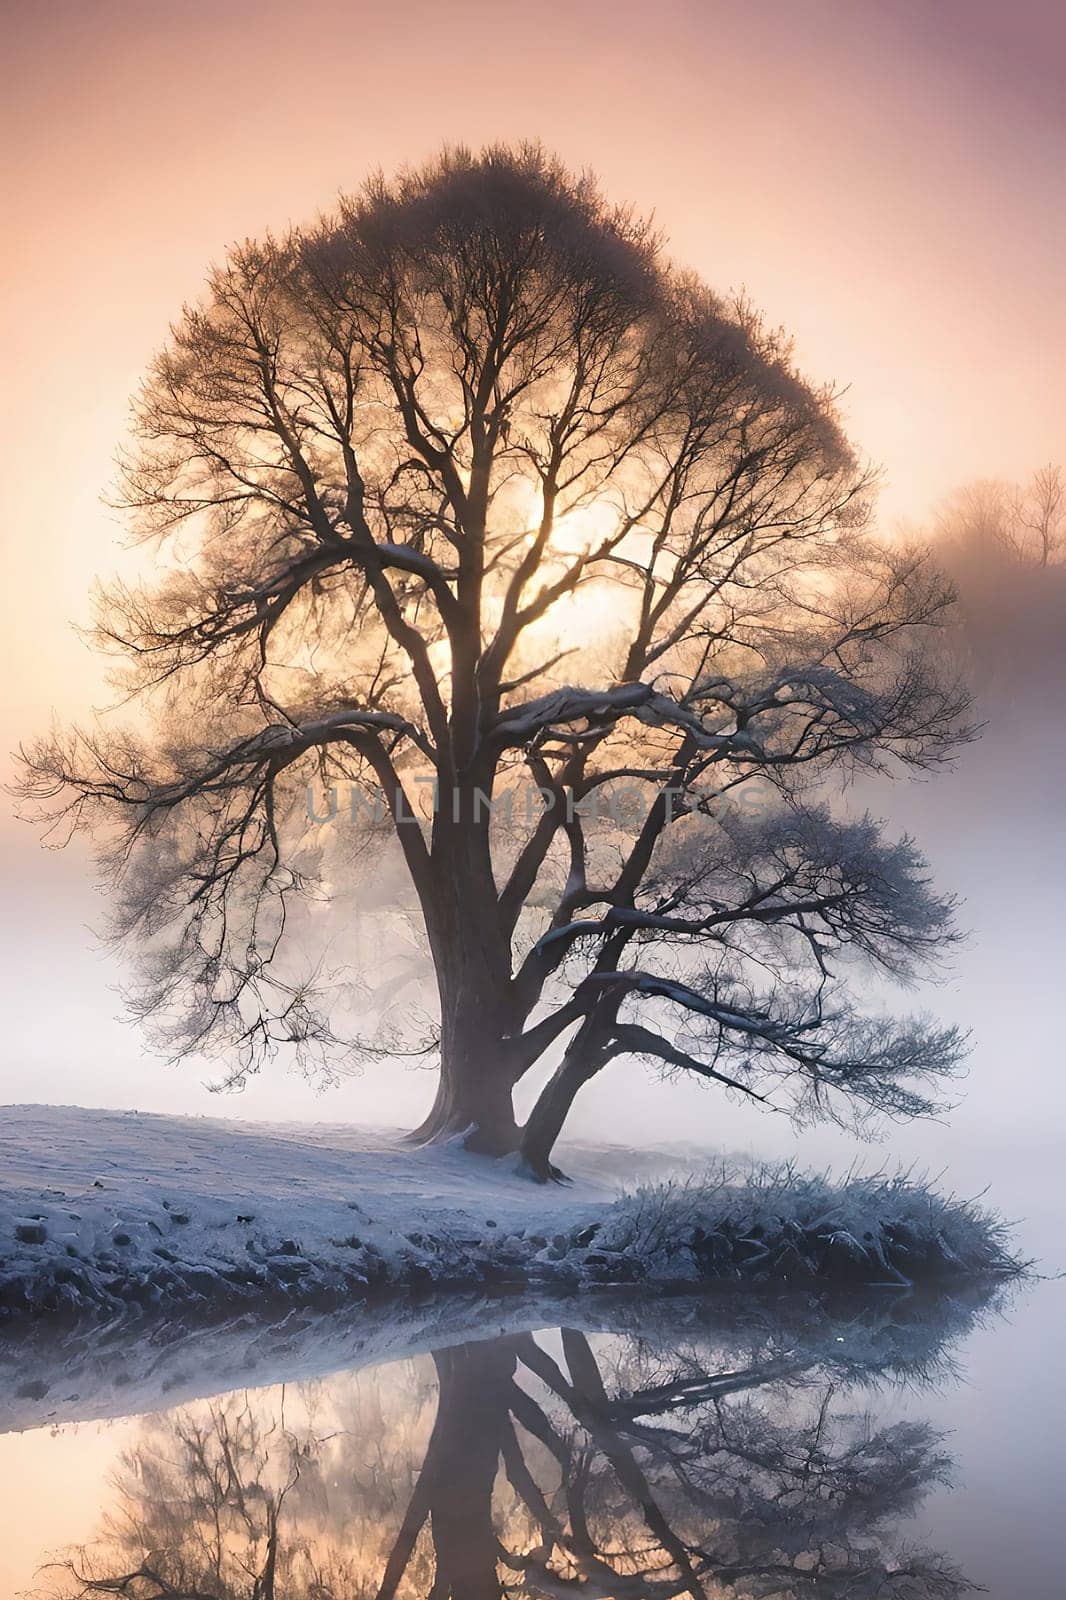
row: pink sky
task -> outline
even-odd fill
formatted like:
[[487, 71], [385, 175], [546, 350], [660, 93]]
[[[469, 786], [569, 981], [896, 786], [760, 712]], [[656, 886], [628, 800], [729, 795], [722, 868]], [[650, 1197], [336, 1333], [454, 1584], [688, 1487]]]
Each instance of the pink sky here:
[[184, 297], [196, 296], [206, 267], [232, 239], [311, 214], [376, 166], [420, 160], [442, 141], [539, 136], [575, 165], [591, 164], [612, 196], [654, 211], [676, 254], [721, 289], [739, 285], [794, 334], [809, 374], [849, 386], [846, 404], [856, 442], [885, 467], [884, 519], [921, 518], [941, 493], [974, 474], [1018, 474], [1063, 452], [1066, 113], [1055, 95], [1066, 61], [1066, 24], [1060, 7], [1031, 0], [771, 0], [767, 3], [488, 3], [220, 0], [51, 0], [47, 6], [8, 5], [4, 127], [9, 173], [3, 300], [5, 583], [3, 713], [18, 729], [82, 700], [87, 667], [64, 624], [84, 612], [90, 579], [114, 564], [117, 527], [98, 503], [124, 423], [126, 399]]
[[[5, 257], [0, 281], [5, 467], [0, 487], [5, 582], [0, 590], [0, 727], [5, 751], [59, 710], [66, 717], [105, 699], [101, 673], [67, 625], [86, 616], [91, 579], [114, 568], [120, 527], [101, 504], [130, 393], [171, 318], [231, 240], [310, 215], [373, 168], [422, 159], [442, 142], [539, 137], [571, 163], [595, 168], [611, 197], [654, 211], [675, 255], [721, 289], [744, 285], [772, 319], [794, 332], [808, 374], [849, 386], [845, 404], [854, 440], [885, 467], [884, 521], [922, 520], [940, 495], [974, 475], [1023, 475], [1045, 460], [1066, 458], [1064, 336], [1066, 11], [1039, 0], [670, 0], [657, 6], [620, 0], [514, 5], [501, 0], [401, 0], [389, 5], [329, 0], [53, 0], [35, 6], [4, 0]], [[82, 959], [86, 906], [71, 874], [3, 819], [0, 841], [27, 912], [2, 931], [18, 960], [5, 966], [15, 1008], [65, 952]], [[87, 998], [72, 1024], [91, 1032], [117, 1003]], [[69, 1098], [98, 1098], [73, 1075]], [[83, 977], [86, 998], [114, 974]], [[131, 1075], [137, 1043], [123, 1034]]]

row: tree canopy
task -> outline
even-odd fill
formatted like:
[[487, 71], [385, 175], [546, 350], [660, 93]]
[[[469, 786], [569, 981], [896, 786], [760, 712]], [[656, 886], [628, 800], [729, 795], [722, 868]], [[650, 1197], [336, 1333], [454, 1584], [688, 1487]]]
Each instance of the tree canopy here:
[[[158, 566], [142, 587], [116, 585], [101, 597], [99, 640], [122, 658], [125, 690], [144, 708], [137, 728], [74, 730], [29, 750], [25, 790], [51, 817], [98, 830], [115, 892], [117, 934], [136, 948], [145, 979], [135, 1004], [176, 1054], [220, 1052], [238, 1079], [281, 1047], [346, 1060], [361, 1048], [338, 1034], [321, 981], [287, 955], [295, 905], [330, 892], [319, 871], [324, 824], [309, 821], [303, 796], [349, 783], [380, 794], [435, 976], [439, 1089], [423, 1137], [463, 1132], [475, 1148], [522, 1148], [540, 1176], [579, 1085], [621, 1054], [706, 1078], [805, 1115], [928, 1112], [963, 1050], [955, 1030], [863, 1012], [848, 985], [862, 965], [909, 981], [953, 939], [952, 902], [936, 893], [917, 847], [834, 805], [826, 781], [858, 768], [935, 767], [968, 735], [965, 692], [940, 668], [936, 637], [952, 592], [920, 552], [881, 545], [869, 530], [874, 479], [846, 442], [832, 394], [802, 381], [787, 343], [740, 298], [724, 299], [669, 263], [650, 227], [535, 147], [447, 152], [424, 169], [373, 180], [317, 224], [236, 247], [175, 325], [138, 398], [121, 499]], [[540, 1063], [556, 1065], [522, 1134], [512, 1110], [515, 1085]]]

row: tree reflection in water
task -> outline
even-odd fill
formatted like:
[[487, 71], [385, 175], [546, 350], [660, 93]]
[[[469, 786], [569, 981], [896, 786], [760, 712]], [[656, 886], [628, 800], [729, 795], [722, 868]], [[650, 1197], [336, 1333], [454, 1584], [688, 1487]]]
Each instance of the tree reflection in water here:
[[877, 1425], [863, 1410], [862, 1389], [882, 1378], [927, 1377], [932, 1347], [904, 1361], [878, 1327], [866, 1327], [858, 1356], [852, 1339], [805, 1346], [776, 1331], [738, 1342], [702, 1337], [667, 1346], [636, 1336], [594, 1339], [573, 1329], [504, 1335], [435, 1352], [430, 1368], [417, 1362], [291, 1390], [232, 1395], [153, 1420], [123, 1460], [103, 1537], [53, 1575], [52, 1595], [113, 1594], [136, 1600], [496, 1600], [500, 1597], [762, 1597], [919, 1600], [962, 1594], [972, 1586], [940, 1555], [903, 1548], [895, 1530], [950, 1468], [939, 1437], [921, 1421]]

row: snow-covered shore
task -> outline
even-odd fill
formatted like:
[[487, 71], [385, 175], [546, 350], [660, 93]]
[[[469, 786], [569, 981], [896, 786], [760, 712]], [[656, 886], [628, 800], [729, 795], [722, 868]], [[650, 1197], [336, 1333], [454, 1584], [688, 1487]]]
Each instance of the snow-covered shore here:
[[508, 1283], [548, 1286], [729, 1281], [757, 1285], [906, 1285], [1011, 1273], [1013, 1262], [999, 1224], [971, 1204], [947, 1199], [903, 1178], [831, 1181], [784, 1172], [737, 1175], [721, 1170], [660, 1183], [627, 1152], [570, 1146], [563, 1154], [572, 1185], [537, 1187], [510, 1161], [488, 1162], [455, 1146], [413, 1151], [395, 1135], [327, 1125], [272, 1127], [204, 1119], [32, 1106], [0, 1110], [0, 1316], [110, 1317], [249, 1306], [343, 1302], [371, 1297], [377, 1291]]

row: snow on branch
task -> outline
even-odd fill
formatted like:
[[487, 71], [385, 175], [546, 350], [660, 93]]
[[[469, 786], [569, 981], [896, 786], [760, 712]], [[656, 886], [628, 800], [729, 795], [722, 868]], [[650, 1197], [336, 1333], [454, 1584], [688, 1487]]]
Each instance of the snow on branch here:
[[933, 1116], [946, 1108], [943, 1100], [919, 1086], [932, 1086], [956, 1077], [968, 1051], [968, 1035], [956, 1026], [940, 1026], [924, 1016], [901, 1018], [864, 1014], [839, 986], [777, 988], [760, 994], [731, 967], [721, 966], [696, 975], [688, 984], [637, 971], [603, 975], [594, 982], [619, 989], [624, 997], [623, 1013], [641, 1010], [640, 1002], [660, 1000], [673, 1010], [672, 1036], [646, 1024], [621, 1021], [612, 1029], [615, 1054], [633, 1054], [657, 1061], [668, 1071], [685, 1071], [716, 1080], [789, 1113], [798, 1123], [829, 1119], [861, 1132], [874, 1117], [908, 1118]]

